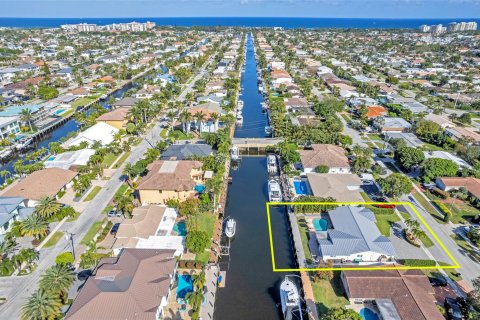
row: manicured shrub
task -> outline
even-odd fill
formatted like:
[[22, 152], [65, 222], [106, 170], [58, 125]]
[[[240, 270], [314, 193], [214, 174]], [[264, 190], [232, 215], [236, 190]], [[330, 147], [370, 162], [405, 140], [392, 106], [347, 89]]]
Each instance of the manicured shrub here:
[[451, 218], [453, 214], [450, 210], [445, 204], [440, 201], [436, 200], [433, 201], [433, 202], [436, 206], [444, 215], [444, 221], [446, 222], [450, 221]]

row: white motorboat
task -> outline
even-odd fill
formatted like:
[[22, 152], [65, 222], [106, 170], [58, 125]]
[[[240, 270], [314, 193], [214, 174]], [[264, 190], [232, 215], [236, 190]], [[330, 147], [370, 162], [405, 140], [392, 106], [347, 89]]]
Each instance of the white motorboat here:
[[233, 218], [229, 218], [226, 222], [225, 231], [225, 235], [229, 238], [233, 238], [235, 234], [236, 230], [236, 222]]
[[302, 318], [301, 309], [301, 302], [299, 292], [297, 287], [294, 282], [289, 279], [286, 275], [285, 278], [282, 282], [280, 286], [280, 295], [282, 311], [285, 320], [293, 320], [293, 311], [299, 311], [300, 315], [300, 318]]
[[268, 187], [269, 201], [272, 202], [278, 202], [282, 201], [282, 195], [280, 185], [276, 180], [272, 179], [268, 181]]
[[265, 133], [267, 136], [271, 136], [272, 132], [272, 128], [270, 126], [266, 126], [265, 129]]
[[267, 168], [269, 173], [272, 174], [277, 174], [278, 170], [277, 163], [275, 155], [268, 155], [267, 158]]
[[16, 149], [20, 151], [25, 149], [34, 141], [30, 138], [22, 138], [22, 139], [18, 141], [15, 147]]
[[243, 116], [241, 114], [237, 114], [236, 119], [236, 123], [238, 124], [242, 124], [243, 122]]
[[232, 160], [239, 160], [240, 158], [240, 152], [238, 147], [234, 146], [233, 146], [230, 151], [231, 156]]
[[13, 152], [13, 150], [9, 148], [5, 149], [1, 151], [0, 152], [0, 159], [5, 159], [9, 157]]
[[237, 110], [242, 110], [244, 106], [244, 101], [242, 100], [238, 100], [237, 105]]

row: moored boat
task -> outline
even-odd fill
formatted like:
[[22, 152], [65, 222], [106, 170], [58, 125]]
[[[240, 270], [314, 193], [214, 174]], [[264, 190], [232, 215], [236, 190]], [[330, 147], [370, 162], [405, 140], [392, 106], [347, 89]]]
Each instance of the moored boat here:
[[267, 169], [270, 174], [277, 174], [278, 170], [277, 163], [275, 155], [268, 155], [267, 158]]
[[236, 230], [236, 222], [233, 218], [229, 218], [226, 222], [225, 229], [225, 235], [229, 238], [233, 238], [235, 234]]
[[300, 312], [300, 318], [301, 316], [301, 312], [300, 297], [298, 289], [294, 282], [289, 279], [286, 275], [285, 278], [282, 282], [280, 286], [280, 295], [282, 311], [285, 320], [292, 320], [295, 309]]
[[276, 180], [272, 179], [268, 181], [268, 187], [269, 201], [272, 202], [278, 202], [282, 201], [282, 195], [280, 185]]

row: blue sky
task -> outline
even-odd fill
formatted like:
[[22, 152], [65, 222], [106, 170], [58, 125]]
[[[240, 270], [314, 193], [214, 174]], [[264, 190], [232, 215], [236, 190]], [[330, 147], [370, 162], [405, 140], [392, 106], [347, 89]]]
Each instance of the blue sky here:
[[332, 17], [355, 18], [455, 18], [480, 17], [480, 0], [0, 0], [0, 16], [5, 17], [77, 17], [81, 18], [94, 17], [222, 17], [228, 16], [269, 17]]

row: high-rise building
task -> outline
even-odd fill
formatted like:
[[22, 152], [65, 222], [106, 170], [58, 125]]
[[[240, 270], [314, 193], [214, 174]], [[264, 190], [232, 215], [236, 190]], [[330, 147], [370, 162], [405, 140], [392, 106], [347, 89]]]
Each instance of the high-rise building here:
[[425, 25], [422, 25], [419, 27], [420, 31], [424, 32], [425, 33], [430, 31], [430, 26], [423, 24]]

